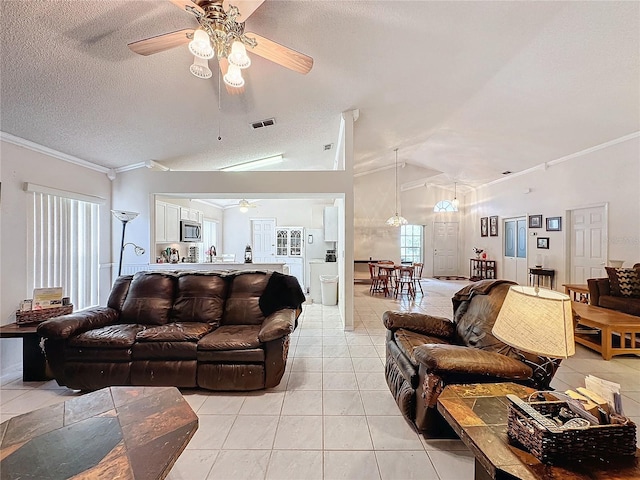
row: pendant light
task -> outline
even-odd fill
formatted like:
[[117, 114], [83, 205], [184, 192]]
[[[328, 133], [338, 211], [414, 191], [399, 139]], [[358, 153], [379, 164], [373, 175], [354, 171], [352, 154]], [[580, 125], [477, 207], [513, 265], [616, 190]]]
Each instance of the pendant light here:
[[398, 227], [402, 225], [407, 225], [408, 221], [403, 217], [398, 214], [398, 188], [397, 175], [398, 153], [398, 147], [393, 151], [395, 151], [395, 208], [396, 206], [395, 214], [386, 221], [386, 224], [389, 226]]
[[457, 182], [454, 182], [454, 198], [452, 202], [451, 202], [456, 212], [457, 210], [458, 212], [459, 202], [457, 198]]

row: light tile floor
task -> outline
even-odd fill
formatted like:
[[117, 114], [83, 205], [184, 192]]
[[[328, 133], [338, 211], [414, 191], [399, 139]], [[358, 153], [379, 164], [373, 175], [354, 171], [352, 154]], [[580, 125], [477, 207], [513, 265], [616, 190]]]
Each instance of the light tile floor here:
[[[465, 285], [466, 281], [444, 281], [426, 278], [423, 282], [424, 293], [414, 300], [370, 296], [366, 285], [355, 285], [355, 323], [353, 331], [343, 332], [337, 306], [304, 305], [298, 328], [293, 334], [286, 372], [279, 386], [267, 391], [234, 394], [209, 392], [202, 390], [183, 390], [183, 394], [199, 417], [199, 429], [169, 475], [170, 480], [296, 479], [399, 480], [418, 478], [425, 480], [473, 479], [473, 456], [460, 440], [426, 439], [414, 433], [401, 416], [384, 380], [385, 330], [380, 319], [385, 310], [417, 311], [451, 318], [451, 295]], [[576, 355], [563, 363], [552, 384], [557, 389], [582, 386], [584, 375], [592, 374], [621, 384], [626, 412], [636, 423], [640, 422], [640, 358], [634, 356], [616, 357], [607, 363], [596, 353], [578, 346]], [[62, 401], [79, 393], [58, 386], [55, 382], [21, 382], [21, 369], [3, 376], [0, 391], [0, 420]]]

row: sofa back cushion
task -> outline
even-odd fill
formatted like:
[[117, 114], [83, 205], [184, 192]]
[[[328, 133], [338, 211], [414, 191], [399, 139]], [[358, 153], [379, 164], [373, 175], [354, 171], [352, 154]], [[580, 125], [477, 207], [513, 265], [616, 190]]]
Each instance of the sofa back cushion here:
[[156, 272], [138, 272], [133, 276], [121, 313], [121, 322], [126, 323], [146, 325], [163, 325], [168, 322], [174, 299], [175, 287], [177, 280], [175, 274]]
[[121, 276], [117, 278], [114, 283], [107, 302], [107, 307], [112, 308], [120, 312], [122, 309], [125, 300], [127, 296], [130, 285], [134, 275], [127, 275], [125, 276]]
[[262, 324], [265, 318], [259, 304], [259, 300], [265, 289], [271, 275], [270, 273], [260, 272], [239, 272], [229, 276], [230, 282], [228, 295], [221, 324], [224, 325], [258, 325]]
[[456, 331], [458, 343], [465, 346], [496, 352], [504, 350], [505, 344], [493, 336], [491, 332], [506, 295], [511, 284], [503, 282], [492, 287], [487, 294], [476, 294], [469, 300], [462, 302], [455, 312]]
[[609, 278], [610, 284], [611, 295], [615, 296], [636, 298], [640, 298], [640, 269], [632, 268], [623, 268], [605, 267]]
[[216, 272], [206, 273], [196, 273], [191, 272], [178, 274], [176, 295], [170, 320], [177, 322], [196, 322], [207, 323], [215, 327], [219, 325], [223, 315], [226, 297], [227, 297], [229, 280], [224, 274]]

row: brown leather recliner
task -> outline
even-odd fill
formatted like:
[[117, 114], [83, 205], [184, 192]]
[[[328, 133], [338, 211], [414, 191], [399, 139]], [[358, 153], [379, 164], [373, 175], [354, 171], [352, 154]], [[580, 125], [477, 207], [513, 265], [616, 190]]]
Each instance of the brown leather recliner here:
[[133, 276], [122, 276], [116, 280], [106, 306], [93, 308], [48, 320], [38, 326], [38, 332], [45, 340], [44, 347], [49, 366], [58, 383], [74, 389], [93, 390], [114, 385], [132, 385], [198, 387], [214, 390], [252, 390], [274, 387], [280, 382], [286, 364], [290, 333], [294, 331], [304, 297], [296, 278], [274, 272], [140, 272]]
[[503, 280], [483, 280], [468, 285], [453, 296], [454, 320], [417, 313], [408, 313], [388, 311], [383, 314], [384, 325], [388, 329], [386, 339], [386, 361], [385, 372], [388, 385], [404, 417], [420, 432], [431, 435], [436, 435], [448, 430], [444, 421], [436, 409], [438, 397], [447, 384], [484, 383], [511, 381], [541, 389], [547, 388], [559, 365], [559, 361], [519, 351], [494, 338], [491, 331], [508, 290], [515, 283]]

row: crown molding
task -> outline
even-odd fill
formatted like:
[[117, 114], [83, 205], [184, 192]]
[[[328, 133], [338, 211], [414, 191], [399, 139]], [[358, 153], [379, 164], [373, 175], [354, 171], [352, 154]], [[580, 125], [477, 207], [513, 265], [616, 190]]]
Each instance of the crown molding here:
[[477, 187], [480, 188], [490, 186], [500, 183], [519, 176], [525, 175], [538, 170], [547, 170], [550, 166], [554, 166], [576, 158], [582, 157], [583, 156], [636, 138], [640, 138], [640, 131], [637, 131], [630, 134], [602, 143], [574, 153], [552, 160], [545, 162], [524, 170], [510, 174], [502, 178], [500, 178]]
[[0, 140], [40, 153], [89, 169], [103, 173], [108, 173], [110, 169], [108, 168], [79, 158], [41, 145], [36, 143], [8, 133], [0, 131]]

